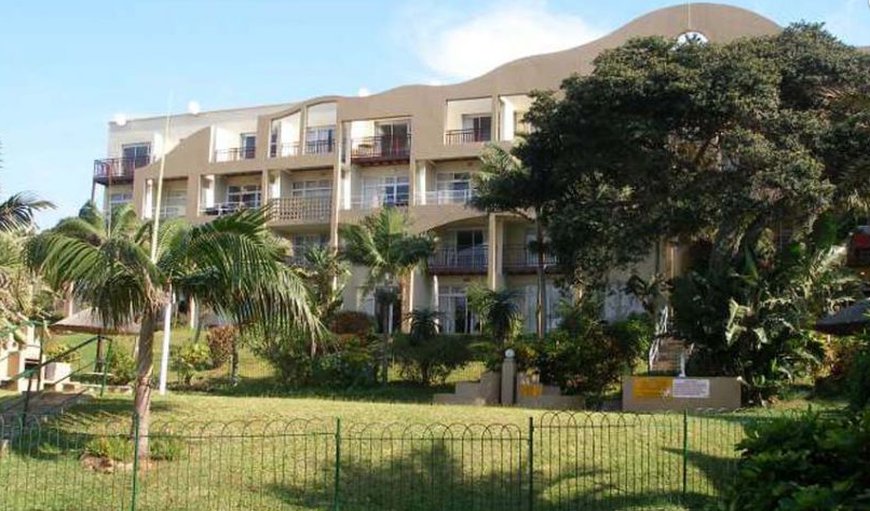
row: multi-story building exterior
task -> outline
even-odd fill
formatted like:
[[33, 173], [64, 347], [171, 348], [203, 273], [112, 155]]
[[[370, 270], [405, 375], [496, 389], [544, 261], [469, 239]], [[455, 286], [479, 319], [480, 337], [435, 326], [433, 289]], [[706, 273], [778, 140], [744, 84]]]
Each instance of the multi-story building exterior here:
[[[271, 204], [270, 228], [290, 241], [296, 256], [312, 244], [340, 245], [338, 225], [354, 223], [384, 205], [406, 208], [416, 231], [435, 233], [439, 244], [426, 269], [415, 272], [406, 284], [401, 306], [404, 311], [425, 307], [442, 311], [444, 332], [470, 332], [479, 326], [468, 308], [466, 292], [472, 284], [519, 289], [528, 329], [533, 331], [536, 296], [535, 255], [527, 247], [534, 234], [528, 222], [509, 214], [486, 214], [469, 207], [466, 202], [475, 194], [471, 178], [479, 169], [479, 156], [486, 143], [510, 147], [527, 128], [522, 122], [533, 90], [556, 89], [570, 74], [590, 72], [595, 56], [632, 38], [651, 35], [674, 37], [699, 34], [708, 40], [725, 42], [739, 37], [772, 34], [781, 29], [771, 21], [743, 9], [712, 4], [696, 4], [665, 8], [637, 19], [605, 37], [573, 49], [515, 60], [467, 82], [441, 86], [404, 86], [366, 97], [322, 96], [294, 103], [172, 116], [169, 137], [164, 141], [164, 117], [128, 120], [124, 125], [110, 122], [107, 158], [95, 161], [94, 184], [103, 186], [105, 207], [130, 202], [145, 219], [157, 214], [201, 222], [240, 208]], [[674, 274], [680, 271], [680, 248], [666, 243], [635, 270], [647, 277], [654, 273]], [[345, 292], [344, 308], [374, 313], [375, 299], [364, 291], [365, 269], [357, 268]], [[620, 291], [626, 275], [615, 275], [605, 315], [622, 316], [637, 306]], [[166, 151], [161, 210], [155, 211], [159, 155]], [[548, 316], [552, 322], [559, 291], [548, 283]]]

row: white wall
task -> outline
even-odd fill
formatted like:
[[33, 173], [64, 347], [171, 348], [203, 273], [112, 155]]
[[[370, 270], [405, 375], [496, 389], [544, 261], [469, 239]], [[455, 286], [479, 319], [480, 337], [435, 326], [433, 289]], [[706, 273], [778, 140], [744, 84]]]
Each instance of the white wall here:
[[492, 97], [485, 98], [461, 100], [451, 100], [447, 101], [447, 107], [445, 119], [445, 130], [458, 130], [463, 129], [462, 120], [463, 115], [476, 114], [492, 114]]
[[337, 113], [337, 105], [334, 103], [322, 103], [308, 107], [306, 115], [306, 127], [329, 126], [336, 125]]

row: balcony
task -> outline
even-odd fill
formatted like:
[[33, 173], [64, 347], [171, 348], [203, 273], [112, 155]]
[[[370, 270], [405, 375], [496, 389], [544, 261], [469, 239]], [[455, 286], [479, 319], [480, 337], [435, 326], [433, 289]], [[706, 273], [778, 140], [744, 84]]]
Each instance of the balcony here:
[[160, 210], [160, 219], [170, 219], [183, 218], [186, 213], [186, 206], [171, 205], [169, 206], [162, 206]]
[[247, 146], [245, 147], [239, 147], [215, 150], [214, 153], [214, 162], [228, 162], [254, 159], [256, 155], [256, 148], [253, 146]]
[[269, 157], [271, 158], [299, 156], [300, 152], [300, 144], [297, 142], [279, 143], [275, 142], [270, 145]]
[[411, 143], [411, 134], [406, 135], [378, 136], [352, 140], [351, 160], [353, 163], [370, 165], [396, 163], [408, 161], [410, 157]]
[[491, 129], [456, 129], [454, 130], [447, 130], [445, 133], [445, 145], [461, 145], [465, 144], [489, 142], [491, 139]]
[[352, 196], [351, 201], [351, 205], [352, 209], [374, 209], [386, 207], [405, 207], [409, 206], [410, 200], [410, 194], [406, 191], [399, 191], [392, 193], [370, 193]]
[[[520, 274], [536, 273], [538, 262], [538, 253], [527, 245], [505, 245], [503, 251], [503, 269], [505, 273]], [[555, 256], [546, 252], [544, 255], [544, 270], [551, 273], [557, 266], [558, 262]]]
[[465, 189], [429, 191], [417, 195], [417, 205], [444, 205], [457, 204], [461, 205], [466, 204], [475, 196], [476, 191], [470, 187]]
[[329, 154], [334, 152], [334, 140], [330, 139], [328, 140], [316, 140], [306, 141], [304, 145], [304, 150], [305, 154]]
[[144, 155], [135, 157], [102, 159], [94, 161], [94, 173], [93, 180], [98, 183], [104, 185], [111, 183], [129, 183], [133, 181], [134, 174], [134, 170], [148, 165], [152, 162], [150, 155]]
[[319, 196], [317, 197], [293, 197], [275, 198], [270, 201], [272, 221], [280, 222], [299, 223], [328, 223], [331, 217], [332, 203], [332, 196]]
[[246, 203], [242, 202], [226, 202], [222, 203], [217, 203], [211, 206], [201, 207], [200, 216], [221, 216], [238, 212], [247, 209], [260, 207], [260, 202], [254, 202]]
[[446, 247], [438, 249], [429, 259], [428, 264], [428, 270], [430, 274], [452, 275], [475, 274], [486, 274], [488, 263], [488, 248], [485, 244], [476, 246], [463, 248], [451, 247]]

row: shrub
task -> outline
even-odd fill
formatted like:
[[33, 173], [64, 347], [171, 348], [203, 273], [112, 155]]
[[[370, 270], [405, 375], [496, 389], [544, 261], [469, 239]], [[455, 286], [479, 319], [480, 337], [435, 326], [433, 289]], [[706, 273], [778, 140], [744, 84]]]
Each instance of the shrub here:
[[256, 355], [266, 360], [276, 370], [280, 383], [290, 385], [302, 385], [307, 383], [311, 378], [312, 363], [306, 345], [307, 338], [302, 332], [295, 330], [276, 332], [269, 335], [265, 335], [257, 331], [252, 331], [245, 337], [245, 341]]
[[195, 373], [209, 368], [212, 364], [209, 349], [205, 344], [199, 343], [189, 343], [179, 346], [173, 346], [170, 358], [171, 366], [178, 374], [180, 379], [185, 385], [189, 385]]
[[326, 353], [313, 359], [311, 366], [311, 382], [319, 386], [343, 388], [371, 386], [376, 383], [377, 359], [374, 348], [376, 338], [351, 336], [343, 337], [336, 342], [335, 351]]
[[76, 364], [80, 362], [81, 358], [81, 353], [78, 351], [66, 353], [70, 348], [69, 346], [63, 343], [58, 343], [54, 342], [47, 345], [43, 350], [43, 359], [46, 361], [60, 357], [55, 360], [57, 362], [72, 364]]
[[112, 385], [126, 385], [133, 381], [136, 377], [136, 364], [131, 355], [120, 349], [116, 348], [111, 350], [108, 356], [108, 369], [109, 373], [107, 378], [107, 382]]
[[375, 325], [372, 317], [362, 312], [352, 311], [341, 311], [334, 314], [329, 325], [330, 331], [336, 334], [349, 334], [359, 336], [365, 336], [373, 331]]
[[394, 345], [394, 354], [401, 367], [401, 373], [404, 378], [426, 385], [436, 382], [443, 382], [452, 371], [468, 362], [472, 359], [468, 340], [466, 336], [454, 335], [437, 335], [428, 339], [424, 342], [414, 342], [413, 337], [406, 335], [398, 335]]
[[185, 445], [181, 438], [170, 436], [155, 436], [151, 438], [149, 445], [149, 451], [150, 459], [155, 460], [175, 461], [181, 459], [185, 451]]
[[865, 346], [855, 356], [849, 369], [847, 392], [847, 396], [851, 407], [856, 410], [864, 409], [870, 406], [870, 346]]
[[231, 325], [210, 327], [206, 336], [206, 343], [208, 347], [211, 361], [211, 368], [218, 368], [222, 366], [231, 359], [238, 336], [238, 332], [236, 327]]
[[624, 320], [612, 323], [605, 328], [606, 334], [614, 339], [619, 345], [621, 351], [632, 372], [636, 364], [637, 360], [649, 351], [655, 331], [653, 323], [649, 316], [645, 314], [631, 314]]
[[119, 461], [130, 461], [133, 459], [134, 451], [133, 445], [129, 438], [117, 436], [108, 436], [104, 437], [98, 437], [90, 440], [85, 444], [84, 449], [85, 453], [92, 456]]
[[601, 326], [587, 330], [585, 335], [576, 334], [563, 330], [557, 330], [548, 334], [543, 343], [537, 347], [535, 363], [543, 383], [557, 385], [569, 394], [581, 394], [594, 399], [600, 399], [608, 387], [618, 382], [631, 358], [630, 354], [623, 352], [620, 342], [604, 333]]
[[748, 437], [737, 445], [741, 452], [737, 476], [726, 496], [725, 508], [750, 511], [785, 510], [818, 510], [825, 509], [850, 510], [867, 509], [870, 498], [870, 433], [870, 410], [858, 414], [830, 416], [808, 413], [799, 417], [782, 418], [751, 424], [748, 428]]

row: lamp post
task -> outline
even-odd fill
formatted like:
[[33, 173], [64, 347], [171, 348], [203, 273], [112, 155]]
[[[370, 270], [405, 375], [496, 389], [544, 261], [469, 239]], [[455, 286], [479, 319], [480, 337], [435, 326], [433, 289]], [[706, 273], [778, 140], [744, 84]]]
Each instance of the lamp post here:
[[[155, 202], [150, 256], [153, 263], [157, 263], [157, 249], [162, 197], [162, 191], [167, 151], [169, 141], [171, 118], [172, 95], [170, 92], [168, 103], [163, 136]], [[163, 336], [160, 365], [159, 386], [159, 395], [166, 395], [168, 375], [169, 352], [171, 337], [171, 320], [173, 300], [173, 291], [170, 283], [164, 307]], [[188, 114], [198, 115], [200, 111], [199, 103], [191, 100], [188, 104]]]

